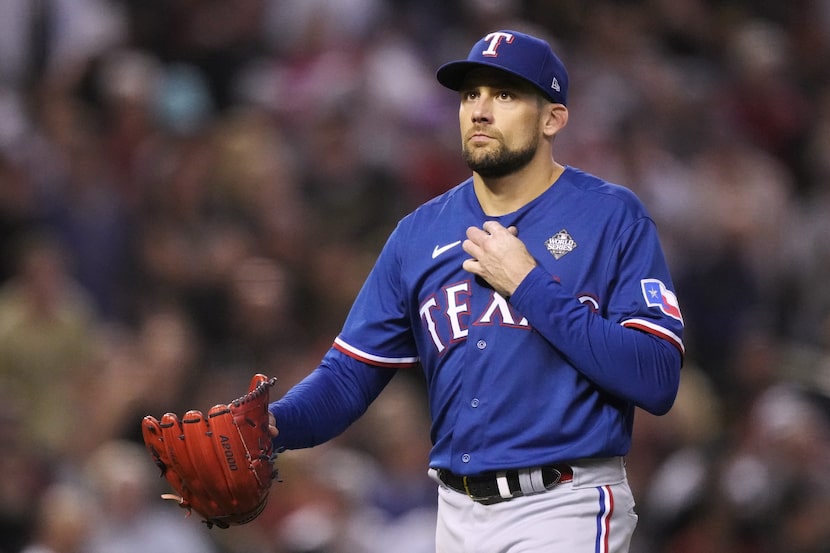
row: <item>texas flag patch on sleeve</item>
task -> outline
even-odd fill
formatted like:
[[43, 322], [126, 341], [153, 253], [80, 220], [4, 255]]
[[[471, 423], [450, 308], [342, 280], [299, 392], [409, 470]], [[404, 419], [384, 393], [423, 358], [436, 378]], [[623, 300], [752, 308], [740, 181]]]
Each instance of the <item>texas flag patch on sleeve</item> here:
[[657, 307], [665, 314], [681, 322], [682, 324], [683, 320], [678, 301], [675, 293], [668, 289], [663, 282], [657, 279], [642, 279], [641, 284], [642, 290], [647, 306], [652, 307]]

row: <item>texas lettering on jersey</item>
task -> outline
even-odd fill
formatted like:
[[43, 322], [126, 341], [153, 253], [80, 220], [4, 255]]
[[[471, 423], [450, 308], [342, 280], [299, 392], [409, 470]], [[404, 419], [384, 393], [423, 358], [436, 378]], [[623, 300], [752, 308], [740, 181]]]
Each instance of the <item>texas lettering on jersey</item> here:
[[[445, 287], [442, 294], [434, 294], [421, 304], [419, 311], [421, 318], [438, 353], [443, 353], [449, 344], [466, 339], [469, 332], [469, 321], [473, 320], [472, 324], [479, 326], [490, 325], [497, 325], [519, 328], [531, 329], [527, 319], [516, 314], [505, 299], [493, 290], [490, 295], [490, 299], [481, 315], [471, 320], [471, 306], [469, 301], [472, 281], [468, 280]], [[439, 316], [448, 320], [449, 336], [443, 337], [439, 335], [437, 320]]]

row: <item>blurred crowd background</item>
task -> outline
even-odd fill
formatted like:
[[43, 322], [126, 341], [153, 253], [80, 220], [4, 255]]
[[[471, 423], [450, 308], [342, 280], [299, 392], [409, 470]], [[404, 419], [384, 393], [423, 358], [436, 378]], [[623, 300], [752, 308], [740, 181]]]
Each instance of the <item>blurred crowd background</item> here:
[[1, 0], [0, 10], [0, 553], [356, 553], [433, 551], [435, 486], [426, 476], [429, 426], [420, 373], [401, 373], [364, 418], [327, 446], [282, 454], [269, 508], [255, 523], [227, 530], [209, 529], [158, 495], [168, 489], [140, 442], [140, 417], [209, 407], [241, 395], [255, 371], [278, 376], [277, 395], [311, 371], [333, 340], [358, 289], [395, 221], [421, 202], [467, 178], [459, 153], [456, 95], [439, 86], [433, 76], [440, 63], [463, 56], [485, 31], [511, 27], [548, 38], [570, 69], [570, 123], [556, 142], [555, 158], [632, 188], [644, 201], [658, 224], [685, 316], [687, 354], [676, 408], [661, 419], [639, 413], [628, 468], [641, 519], [631, 553], [828, 553], [830, 547], [830, 2], [820, 0]]

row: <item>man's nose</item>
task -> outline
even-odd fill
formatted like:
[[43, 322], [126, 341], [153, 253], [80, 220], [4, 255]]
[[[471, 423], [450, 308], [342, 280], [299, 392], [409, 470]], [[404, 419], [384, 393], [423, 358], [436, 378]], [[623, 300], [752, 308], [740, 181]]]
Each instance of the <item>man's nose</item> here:
[[482, 122], [490, 122], [492, 117], [491, 101], [483, 96], [477, 99], [472, 109], [471, 116], [472, 121], [477, 123]]

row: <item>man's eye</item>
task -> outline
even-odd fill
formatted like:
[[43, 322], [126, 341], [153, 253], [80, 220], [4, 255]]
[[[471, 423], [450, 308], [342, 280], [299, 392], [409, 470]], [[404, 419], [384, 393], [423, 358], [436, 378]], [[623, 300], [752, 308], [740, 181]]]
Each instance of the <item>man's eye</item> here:
[[508, 91], [502, 91], [498, 93], [498, 98], [506, 100], [512, 98], [512, 93]]

